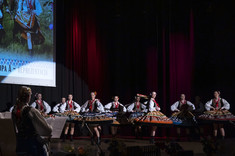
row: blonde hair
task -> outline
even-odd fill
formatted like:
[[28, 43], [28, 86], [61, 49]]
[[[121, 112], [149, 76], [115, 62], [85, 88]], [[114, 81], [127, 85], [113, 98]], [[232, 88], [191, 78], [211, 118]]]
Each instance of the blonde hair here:
[[98, 92], [94, 91], [90, 93], [94, 93], [95, 97], [97, 94], [97, 93]]
[[22, 86], [18, 91], [17, 102], [21, 102], [24, 103], [28, 102], [28, 100], [32, 93], [31, 90], [31, 88], [24, 86]]
[[16, 102], [16, 109], [14, 109], [14, 113], [15, 112], [17, 117], [20, 117], [21, 112], [21, 108], [28, 103], [32, 93], [31, 90], [31, 88], [24, 86], [23, 86], [18, 90], [18, 94]]

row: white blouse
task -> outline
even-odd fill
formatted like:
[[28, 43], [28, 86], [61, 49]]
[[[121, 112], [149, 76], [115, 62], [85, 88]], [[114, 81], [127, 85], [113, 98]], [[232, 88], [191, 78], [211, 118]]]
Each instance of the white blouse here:
[[149, 107], [148, 111], [152, 112], [153, 111], [160, 111], [161, 110], [160, 107], [157, 106], [157, 103], [155, 107], [153, 106], [155, 105], [154, 100], [152, 97], [149, 102]]
[[[180, 102], [178, 101], [176, 101], [171, 107], [171, 111], [177, 111], [179, 107]], [[186, 104], [192, 108], [192, 110], [196, 110], [195, 109], [194, 103], [193, 105], [190, 101], [186, 101]]]
[[[115, 108], [115, 102], [111, 102], [107, 104], [104, 106], [104, 107], [107, 113], [108, 112], [109, 112], [111, 108]], [[123, 112], [126, 112], [127, 111], [126, 107], [122, 104], [118, 102], [118, 105], [123, 107]]]
[[[103, 105], [101, 103], [98, 99], [95, 99], [93, 103], [95, 103], [96, 101], [97, 105], [97, 110], [100, 112], [105, 112], [104, 109]], [[88, 105], [90, 100], [87, 100], [81, 107], [81, 112], [89, 112], [89, 110]]]
[[[77, 103], [73, 101], [74, 107], [77, 108], [73, 110], [78, 113], [79, 113], [81, 109], [80, 105]], [[67, 111], [67, 102], [63, 103], [65, 104], [62, 104], [60, 108], [62, 114], [63, 113], [66, 111]]]
[[[230, 105], [226, 100], [221, 98], [223, 105], [222, 107], [221, 105], [221, 109], [224, 109], [229, 110], [230, 109]], [[205, 106], [206, 110], [209, 111], [213, 106], [212, 107], [213, 101], [213, 99], [212, 99], [206, 103]]]
[[[43, 100], [43, 104], [45, 108], [46, 111], [45, 112], [46, 114], [50, 113], [51, 109], [51, 108], [48, 103]], [[31, 105], [31, 107], [36, 108], [36, 104], [37, 106], [36, 102], [33, 102]]]
[[[135, 103], [137, 102], [135, 102], [131, 104], [127, 107], [127, 110], [128, 112], [132, 112], [135, 107]], [[142, 103], [140, 103], [140, 106], [143, 112], [146, 112], [147, 111], [146, 107], [147, 106]]]

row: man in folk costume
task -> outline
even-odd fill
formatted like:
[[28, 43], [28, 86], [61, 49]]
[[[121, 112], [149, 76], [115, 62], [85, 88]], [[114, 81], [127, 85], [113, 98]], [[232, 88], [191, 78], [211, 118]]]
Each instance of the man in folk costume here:
[[51, 109], [51, 108], [48, 103], [43, 100], [42, 99], [42, 94], [40, 93], [36, 93], [35, 97], [36, 99], [31, 105], [32, 107], [38, 109], [40, 113], [41, 112], [42, 114], [46, 114], [50, 113]]
[[[192, 113], [189, 114], [188, 112], [194, 110], [195, 110], [195, 108], [194, 104], [193, 104], [189, 101], [187, 101], [185, 97], [186, 97], [185, 94], [181, 94], [180, 96], [180, 100], [175, 102], [172, 106], [171, 104], [171, 111], [173, 112], [177, 112], [174, 114], [182, 114], [178, 116], [175, 117], [183, 120], [185, 121], [186, 119], [187, 121], [193, 118], [194, 117]], [[179, 139], [181, 132], [180, 128], [177, 128], [178, 139]], [[188, 136], [189, 134], [189, 130], [187, 127], [186, 132]], [[179, 117], [180, 116], [182, 117]]]
[[[70, 94], [68, 96], [68, 101], [67, 101], [63, 104], [62, 104], [60, 108], [62, 114], [63, 113], [67, 111], [72, 111], [70, 112], [76, 111], [74, 112], [79, 113], [81, 109], [80, 105], [78, 104], [74, 101], [73, 100], [73, 96], [74, 95]], [[75, 123], [71, 122], [66, 122], [66, 124], [64, 134], [63, 140], [64, 142], [66, 138], [68, 133], [69, 128], [70, 126], [70, 141], [74, 141], [73, 140], [74, 131]]]
[[61, 109], [61, 106], [64, 104], [66, 104], [66, 98], [63, 97], [61, 103], [56, 104], [53, 108], [53, 112], [58, 113], [63, 113]]
[[[91, 92], [91, 100], [87, 100], [84, 105], [81, 106], [81, 111], [87, 113], [100, 113], [104, 112], [104, 108], [100, 101], [97, 99], [96, 98], [97, 93], [95, 92]], [[90, 124], [91, 129], [93, 129], [96, 134], [97, 138], [97, 143], [100, 144], [101, 142], [101, 137], [100, 133], [101, 129], [101, 126], [97, 124]], [[94, 138], [92, 135], [91, 142], [92, 146], [94, 144], [93, 140], [94, 142]]]
[[[205, 104], [205, 107], [207, 111], [213, 110], [214, 111], [225, 110], [229, 110], [230, 108], [230, 104], [224, 99], [220, 97], [220, 91], [214, 91], [214, 99], [212, 99]], [[217, 137], [217, 132], [218, 134], [217, 130], [220, 129], [220, 132], [223, 139], [224, 139], [225, 135], [225, 132], [223, 124], [219, 124], [215, 123], [213, 124], [214, 130], [214, 137]]]
[[[109, 103], [104, 106], [106, 111], [108, 112], [112, 112], [112, 113], [116, 112], [120, 113], [125, 112], [127, 111], [125, 106], [119, 102], [119, 98], [118, 96], [114, 96], [114, 101]], [[111, 126], [111, 132], [113, 137], [116, 136], [118, 127], [116, 126]]]
[[20, 25], [21, 31], [21, 37], [26, 40], [27, 40], [29, 54], [32, 54], [33, 43], [36, 44], [41, 44], [43, 43], [45, 39], [42, 34], [40, 28], [38, 17], [42, 12], [41, 4], [40, 4], [39, 0], [19, 0], [18, 4], [18, 8], [15, 19], [16, 23], [17, 23]]

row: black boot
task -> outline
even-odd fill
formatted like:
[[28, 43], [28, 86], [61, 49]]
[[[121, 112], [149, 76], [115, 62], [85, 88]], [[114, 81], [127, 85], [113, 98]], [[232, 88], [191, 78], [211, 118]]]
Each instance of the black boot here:
[[97, 144], [100, 145], [101, 143], [101, 137], [97, 137]]
[[67, 134], [64, 134], [62, 141], [65, 142], [66, 138], [67, 138]]
[[155, 144], [155, 140], [154, 137], [151, 137], [150, 140], [150, 144]]
[[73, 135], [70, 135], [70, 140], [72, 143], [73, 139]]

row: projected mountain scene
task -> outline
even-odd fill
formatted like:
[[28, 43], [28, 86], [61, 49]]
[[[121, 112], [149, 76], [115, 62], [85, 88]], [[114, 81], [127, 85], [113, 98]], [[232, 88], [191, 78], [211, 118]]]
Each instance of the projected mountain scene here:
[[53, 58], [53, 4], [51, 0], [18, 0], [2, 0], [5, 2], [1, 4], [2, 19], [0, 19], [0, 28], [1, 26], [0, 33], [0, 53], [17, 53], [29, 55], [32, 55], [32, 57], [39, 57], [44, 56]]
[[[6, 83], [21, 84], [36, 85], [55, 86], [55, 67], [54, 40], [54, 28], [53, 21], [54, 21], [53, 14], [53, 0], [0, 0], [0, 83]], [[40, 80], [40, 76], [38, 71], [42, 71], [47, 74], [48, 81]], [[49, 64], [47, 63], [53, 63], [48, 68], [44, 68]], [[38, 67], [33, 66], [31, 65], [35, 62]], [[28, 75], [25, 73], [26, 71]]]

